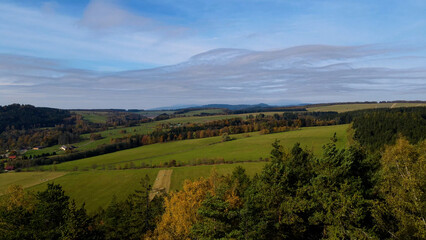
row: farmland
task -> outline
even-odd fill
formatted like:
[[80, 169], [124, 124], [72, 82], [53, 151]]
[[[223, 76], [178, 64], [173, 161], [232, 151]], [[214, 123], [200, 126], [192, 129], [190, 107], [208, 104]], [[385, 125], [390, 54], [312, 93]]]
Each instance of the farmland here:
[[[235, 140], [226, 142], [222, 142], [220, 137], [205, 138], [154, 144], [121, 151], [89, 158], [67, 162], [55, 165], [56, 170], [61, 171], [83, 170], [94, 169], [112, 169], [129, 167], [131, 164], [137, 167], [143, 164], [160, 164], [171, 160], [175, 160], [179, 163], [191, 164], [197, 162], [197, 159], [211, 159], [222, 158], [226, 161], [255, 161], [269, 156], [271, 143], [276, 139], [280, 140], [284, 146], [289, 147], [298, 142], [312, 150], [318, 155], [321, 151], [321, 146], [328, 142], [331, 136], [336, 132], [338, 140], [338, 145], [342, 147], [346, 144], [346, 130], [349, 125], [338, 125], [334, 126], [316, 127], [303, 128], [298, 130], [281, 133], [262, 135], [257, 132], [249, 134], [241, 134], [231, 135]], [[52, 165], [40, 167], [47, 170], [52, 168]]]
[[349, 125], [335, 125], [337, 126], [313, 127], [280, 133], [262, 135], [257, 132], [248, 134], [241, 134], [231, 135], [234, 140], [226, 142], [222, 142], [220, 137], [205, 138], [154, 144], [90, 158], [67, 162], [61, 164], [40, 167], [42, 169], [55, 171], [11, 173], [0, 175], [8, 181], [1, 181], [3, 189], [12, 184], [20, 184], [29, 190], [36, 191], [43, 190], [48, 182], [52, 182], [62, 185], [65, 191], [79, 204], [85, 202], [89, 212], [93, 212], [101, 206], [105, 208], [115, 195], [118, 199], [122, 199], [136, 189], [141, 178], [147, 174], [153, 182], [159, 170], [168, 168], [153, 168], [114, 170], [109, 170], [129, 167], [131, 163], [138, 168], [142, 163], [149, 164], [159, 164], [173, 159], [180, 163], [193, 164], [197, 163], [197, 159], [209, 159], [222, 158], [233, 163], [227, 164], [187, 166], [173, 168], [170, 187], [171, 191], [180, 189], [185, 179], [195, 179], [209, 176], [213, 168], [220, 174], [228, 174], [237, 166], [243, 166], [250, 176], [260, 172], [265, 162], [242, 162], [246, 161], [256, 161], [260, 159], [269, 157], [272, 142], [277, 139], [287, 148], [292, 147], [294, 143], [300, 142], [303, 147], [313, 150], [315, 154], [320, 154], [322, 145], [328, 142], [333, 133], [337, 132], [338, 146], [343, 147], [346, 143], [346, 130]]
[[30, 188], [31, 191], [40, 191], [46, 188], [47, 183], [52, 182], [56, 184], [60, 184], [70, 197], [76, 200], [76, 203], [80, 205], [84, 202], [88, 211], [94, 211], [101, 206], [104, 208], [108, 205], [114, 196], [116, 196], [118, 200], [123, 200], [128, 195], [138, 188], [139, 181], [147, 174], [152, 182], [153, 182], [158, 171], [158, 169], [139, 169], [141, 170], [105, 171], [93, 171], [71, 172], [63, 176], [52, 181], [46, 182]]
[[359, 110], [367, 109], [386, 108], [412, 107], [426, 106], [426, 104], [424, 103], [366, 103], [364, 104], [339, 104], [323, 106], [307, 107], [308, 112], [309, 111], [317, 111], [315, 112], [324, 111], [328, 111], [345, 112]]
[[4, 194], [8, 186], [12, 184], [20, 185], [26, 188], [34, 186], [50, 180], [52, 180], [62, 176], [66, 174], [66, 172], [19, 172], [21, 173], [0, 174], [0, 195]]
[[[198, 123], [204, 123], [216, 120], [227, 119], [238, 117], [244, 118], [251, 114], [234, 114], [230, 115], [224, 115], [202, 116], [198, 116], [180, 117], [159, 121], [144, 123], [137, 126], [129, 127], [117, 127], [102, 131], [96, 133], [99, 134], [104, 138], [98, 140], [90, 141], [90, 133], [81, 135], [82, 141], [72, 144], [77, 147], [79, 151], [89, 150], [105, 144], [109, 144], [112, 138], [118, 138], [134, 134], [145, 134], [149, 133], [153, 131], [157, 125], [162, 124], [175, 124]], [[39, 155], [45, 153], [50, 153], [63, 154], [63, 151], [59, 150], [60, 145], [55, 145], [39, 150], [30, 150], [25, 153], [26, 156], [33, 155]], [[268, 115], [272, 115], [281, 112], [265, 112], [262, 114]], [[220, 109], [212, 109], [216, 111]], [[251, 115], [257, 115], [255, 113]]]
[[[123, 200], [127, 195], [138, 189], [141, 178], [148, 174], [152, 184], [160, 168], [152, 169], [139, 169], [117, 170], [93, 171], [63, 172], [37, 172], [11, 173], [0, 175], [1, 188], [3, 189], [12, 184], [18, 184], [31, 191], [40, 191], [45, 189], [48, 183], [60, 184], [66, 192], [71, 198], [75, 199], [77, 204], [85, 203], [89, 212], [95, 211], [100, 207], [105, 208], [111, 201], [114, 195], [119, 200]], [[181, 167], [169, 168], [173, 170], [170, 189], [173, 191], [180, 189], [185, 179], [189, 179], [194, 180], [200, 177], [208, 177], [214, 168], [218, 174], [230, 174], [236, 166], [242, 166], [246, 168], [247, 173], [251, 176], [260, 172], [265, 162], [256, 162], [254, 163], [240, 163]], [[40, 179], [45, 180], [40, 183]]]

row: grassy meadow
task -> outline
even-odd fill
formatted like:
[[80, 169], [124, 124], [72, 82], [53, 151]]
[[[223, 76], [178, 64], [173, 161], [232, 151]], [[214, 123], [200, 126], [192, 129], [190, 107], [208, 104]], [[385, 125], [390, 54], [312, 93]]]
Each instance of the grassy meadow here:
[[130, 194], [139, 187], [139, 181], [146, 175], [148, 175], [152, 183], [153, 183], [159, 169], [139, 169], [137, 170], [131, 170], [95, 171], [70, 172], [63, 176], [29, 188], [27, 189], [31, 191], [41, 191], [46, 189], [47, 183], [51, 183], [60, 184], [63, 188], [68, 196], [75, 200], [78, 205], [82, 204], [84, 202], [88, 211], [92, 212], [96, 210], [100, 207], [106, 208], [114, 196], [116, 196], [118, 200], [123, 200]]
[[[141, 134], [147, 134], [153, 131], [157, 125], [170, 123], [171, 124], [203, 123], [204, 123], [216, 120], [227, 119], [238, 117], [244, 118], [251, 114], [235, 114], [231, 115], [224, 115], [202, 116], [198, 116], [180, 117], [159, 121], [144, 123], [137, 126], [129, 127], [120, 127], [112, 128], [108, 130], [97, 132], [97, 134], [101, 134], [103, 138], [98, 140], [90, 141], [90, 134], [81, 134], [82, 141], [72, 145], [77, 147], [77, 151], [83, 151], [93, 149], [101, 145], [110, 144], [112, 138], [118, 138], [123, 137], [128, 135]], [[64, 152], [58, 148], [62, 145], [56, 145], [39, 150], [30, 150], [25, 153], [26, 156], [33, 155], [40, 155], [44, 153], [51, 153], [56, 152], [56, 154], [63, 154]], [[279, 112], [266, 112], [262, 114], [268, 115], [272, 115]], [[221, 110], [219, 109], [211, 109], [214, 110]], [[255, 113], [251, 115], [257, 115]]]
[[34, 186], [60, 177], [66, 174], [66, 172], [20, 172], [18, 173], [14, 173], [0, 174], [0, 196], [4, 194], [9, 186], [13, 184], [20, 185], [26, 188]]
[[[345, 146], [347, 141], [346, 132], [348, 125], [333, 125], [335, 126], [313, 127], [309, 127], [287, 132], [262, 135], [258, 132], [247, 134], [241, 134], [231, 135], [235, 140], [226, 142], [222, 142], [220, 137], [187, 140], [153, 144], [103, 155], [63, 163], [55, 165], [56, 171], [67, 171], [80, 170], [122, 168], [129, 167], [131, 164], [138, 167], [142, 164], [158, 164], [175, 160], [179, 163], [196, 163], [198, 159], [211, 159], [224, 158], [225, 161], [255, 161], [261, 158], [269, 157], [272, 142], [276, 139], [280, 140], [285, 147], [290, 148], [298, 141], [302, 146], [314, 151], [315, 154], [320, 154], [322, 150], [322, 146], [329, 141], [330, 137], [336, 132], [338, 140], [337, 144], [341, 147]], [[45, 166], [41, 166], [40, 169], [49, 170], [53, 168], [52, 164]]]
[[[114, 196], [119, 200], [123, 200], [135, 190], [139, 188], [139, 181], [147, 174], [153, 184], [158, 172], [158, 171], [166, 168], [154, 168], [152, 169], [138, 169], [94, 171], [62, 172], [35, 172], [9, 173], [0, 175], [0, 188], [5, 189], [12, 184], [22, 185], [25, 189], [35, 192], [45, 190], [48, 183], [60, 184], [63, 188], [68, 196], [75, 200], [78, 205], [85, 203], [86, 209], [90, 212], [96, 211], [99, 207], [106, 208]], [[171, 182], [171, 191], [179, 190], [182, 186], [185, 179], [195, 180], [201, 177], [209, 177], [214, 167], [218, 174], [231, 174], [235, 167], [240, 166], [245, 168], [248, 175], [252, 176], [260, 172], [265, 162], [258, 162], [254, 163], [242, 163], [195, 166], [168, 168], [173, 170]]]

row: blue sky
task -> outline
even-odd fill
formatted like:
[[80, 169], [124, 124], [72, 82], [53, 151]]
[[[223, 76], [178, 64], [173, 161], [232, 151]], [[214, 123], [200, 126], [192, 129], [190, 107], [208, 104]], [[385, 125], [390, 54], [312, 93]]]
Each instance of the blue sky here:
[[180, 104], [228, 103], [232, 104], [264, 102], [274, 104], [301, 102], [315, 103], [340, 101], [425, 100], [426, 90], [426, 0], [396, 1], [302, 1], [257, 0], [173, 1], [169, 0], [123, 1], [94, 0], [76, 1], [2, 0], [0, 6], [0, 106], [16, 102], [45, 106], [68, 108], [147, 108]]

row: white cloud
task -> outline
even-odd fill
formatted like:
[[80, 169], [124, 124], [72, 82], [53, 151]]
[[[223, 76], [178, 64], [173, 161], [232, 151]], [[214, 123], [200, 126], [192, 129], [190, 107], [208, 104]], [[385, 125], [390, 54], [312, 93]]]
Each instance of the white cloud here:
[[[63, 15], [49, 9], [53, 7], [30, 8], [4, 3], [0, 3], [0, 44], [0, 52], [26, 55], [49, 58], [56, 58], [60, 56], [68, 61], [73, 62], [96, 61], [99, 68], [108, 68], [108, 62], [114, 61], [114, 67], [117, 61], [139, 63], [141, 67], [176, 63], [182, 61], [195, 54], [208, 48], [196, 40], [179, 37], [179, 33], [183, 31], [182, 27], [165, 25], [148, 18], [131, 13], [115, 5], [101, 1], [93, 1], [88, 6], [82, 18]], [[129, 69], [122, 65], [121, 69]]]
[[[218, 49], [199, 54], [180, 64], [142, 70], [106, 73], [76, 69], [67, 69], [61, 64], [51, 60], [7, 55], [0, 55], [0, 83], [2, 90], [0, 96], [0, 104], [7, 104], [13, 101], [68, 108], [146, 108], [179, 104], [236, 103], [255, 103], [262, 102], [273, 103], [286, 101], [304, 102], [357, 101], [375, 100], [418, 99], [423, 100], [426, 95], [426, 66], [414, 68], [381, 67], [363, 66], [364, 59], [383, 59], [396, 49], [384, 49], [377, 46], [332, 46], [310, 45], [272, 51], [252, 51], [241, 49]], [[401, 57], [394, 60], [400, 62], [404, 59], [413, 59]], [[16, 69], [23, 69], [18, 75]], [[12, 57], [13, 61], [6, 61]]]

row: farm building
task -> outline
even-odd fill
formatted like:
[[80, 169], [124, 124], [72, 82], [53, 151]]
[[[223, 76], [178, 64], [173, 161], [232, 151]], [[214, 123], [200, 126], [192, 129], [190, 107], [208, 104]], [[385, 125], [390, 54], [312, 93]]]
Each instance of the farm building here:
[[71, 145], [71, 146], [62, 145], [60, 148], [60, 150], [66, 151], [69, 150], [75, 149], [76, 147]]

